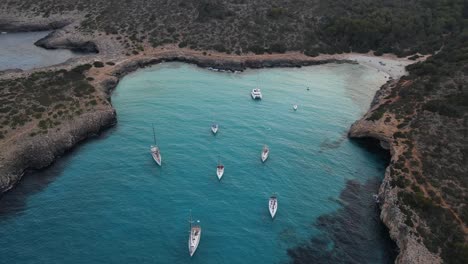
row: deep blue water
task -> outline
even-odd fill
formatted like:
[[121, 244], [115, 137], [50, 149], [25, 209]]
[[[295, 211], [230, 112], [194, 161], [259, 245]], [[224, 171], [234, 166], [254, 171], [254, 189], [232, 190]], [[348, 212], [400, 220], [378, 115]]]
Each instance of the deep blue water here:
[[38, 47], [33, 43], [51, 33], [48, 31], [42, 31], [40, 32], [11, 33], [5, 34], [0, 34], [0, 70], [13, 69], [21, 69], [25, 70], [40, 67], [48, 66], [58, 64], [64, 62], [68, 59], [78, 55], [79, 54], [63, 49], [49, 50]]
[[[137, 71], [124, 78], [111, 98], [118, 114], [118, 126], [79, 147], [47, 170], [27, 176], [18, 187], [0, 199], [0, 263], [319, 263], [318, 255], [336, 254], [345, 263], [386, 263], [389, 259], [388, 236], [381, 229], [377, 211], [371, 198], [384, 174], [385, 161], [381, 156], [347, 139], [346, 133], [350, 125], [363, 114], [376, 90], [385, 80], [383, 73], [357, 65], [335, 64], [300, 68], [251, 70], [241, 73], [219, 73], [180, 63], [166, 63]], [[196, 255], [190, 260], [187, 246], [189, 209], [202, 226], [202, 238]], [[152, 124], [154, 124], [163, 160], [163, 167], [157, 167], [148, 151], [153, 139]], [[279, 209], [275, 219], [269, 218], [268, 197], [277, 192]], [[253, 101], [248, 93], [257, 85], [263, 90], [263, 101]], [[270, 145], [270, 157], [264, 165], [259, 159], [263, 144]], [[218, 156], [226, 167], [224, 177], [218, 182], [216, 171]], [[215, 137], [210, 132], [211, 122], [218, 122], [221, 127]], [[359, 243], [358, 247], [346, 247], [350, 240]], [[298, 112], [292, 110], [292, 104], [299, 104]], [[359, 227], [347, 229], [348, 222]], [[358, 236], [355, 240], [351, 237], [355, 232]]]

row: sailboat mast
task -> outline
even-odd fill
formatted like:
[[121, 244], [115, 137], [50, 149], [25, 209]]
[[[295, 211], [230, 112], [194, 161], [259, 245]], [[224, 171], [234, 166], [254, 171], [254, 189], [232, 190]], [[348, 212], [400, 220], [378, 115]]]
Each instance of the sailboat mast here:
[[154, 124], [153, 127], [153, 131], [154, 143], [156, 146], [156, 140], [155, 133]]

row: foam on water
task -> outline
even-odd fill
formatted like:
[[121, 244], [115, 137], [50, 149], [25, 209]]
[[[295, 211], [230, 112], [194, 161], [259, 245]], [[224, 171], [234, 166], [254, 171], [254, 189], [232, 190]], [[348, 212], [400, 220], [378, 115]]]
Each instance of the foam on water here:
[[[111, 98], [118, 114], [118, 125], [99, 138], [82, 146], [47, 170], [25, 178], [20, 186], [3, 197], [0, 204], [3, 208], [0, 219], [0, 262], [31, 263], [279, 263], [291, 261], [287, 250], [301, 245], [323, 232], [314, 224], [320, 216], [333, 214], [343, 206], [337, 202], [349, 179], [359, 183], [382, 178], [385, 164], [383, 159], [349, 141], [345, 134], [350, 125], [366, 110], [375, 91], [386, 79], [382, 73], [356, 65], [325, 65], [301, 68], [250, 70], [243, 73], [218, 73], [179, 63], [166, 63], [138, 71], [124, 78]], [[187, 221], [190, 208], [195, 219], [200, 219], [203, 231], [199, 249], [190, 260], [187, 243], [189, 225]], [[368, 253], [370, 264], [387, 257], [385, 238], [362, 246]], [[154, 124], [163, 160], [163, 167], [157, 167], [148, 151], [153, 139], [152, 124]], [[268, 210], [268, 197], [277, 192], [279, 208], [275, 220], [271, 220]], [[261, 87], [264, 97], [263, 101], [252, 101], [249, 91], [256, 86]], [[220, 182], [215, 175], [218, 156], [225, 166], [225, 174]], [[264, 143], [270, 146], [270, 157], [264, 165], [259, 159]], [[211, 122], [219, 122], [220, 128], [216, 137], [210, 133]], [[367, 208], [366, 213], [377, 215], [373, 208]], [[293, 104], [299, 104], [299, 111], [292, 111]], [[370, 192], [361, 195], [372, 197]], [[362, 227], [372, 231], [372, 226]]]

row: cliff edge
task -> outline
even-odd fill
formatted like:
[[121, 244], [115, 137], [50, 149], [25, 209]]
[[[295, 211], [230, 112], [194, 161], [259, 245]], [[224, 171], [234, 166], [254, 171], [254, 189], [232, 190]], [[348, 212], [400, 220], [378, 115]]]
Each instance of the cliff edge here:
[[468, 213], [467, 197], [468, 153], [468, 105], [467, 64], [457, 55], [460, 43], [452, 43], [448, 48], [424, 62], [408, 66], [410, 75], [387, 83], [378, 91], [368, 112], [359, 120], [352, 125], [349, 131], [350, 138], [371, 138], [378, 139], [383, 147], [391, 152], [391, 162], [386, 170], [385, 177], [379, 191], [382, 211], [380, 217], [390, 230], [390, 234], [401, 250], [396, 263], [465, 263], [468, 258], [468, 231], [467, 227]]

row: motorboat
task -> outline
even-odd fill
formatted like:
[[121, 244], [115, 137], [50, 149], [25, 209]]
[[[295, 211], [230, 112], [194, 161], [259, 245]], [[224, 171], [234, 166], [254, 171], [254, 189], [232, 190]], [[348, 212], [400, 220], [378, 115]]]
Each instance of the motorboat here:
[[262, 99], [262, 94], [260, 89], [258, 88], [254, 88], [256, 89], [253, 89], [251, 93], [252, 99], [257, 100], [255, 99], [260, 99], [258, 100]]
[[213, 125], [212, 123], [211, 130], [213, 134], [216, 134], [219, 128], [219, 125], [215, 123]]
[[294, 112], [295, 111], [297, 111], [298, 107], [298, 105], [297, 104], [293, 105]]
[[262, 152], [261, 157], [262, 162], [265, 162], [267, 159], [269, 155], [269, 148], [266, 144], [263, 148]]
[[223, 176], [225, 167], [224, 169], [224, 165], [222, 165], [218, 160], [217, 171], [217, 176], [220, 181]]

